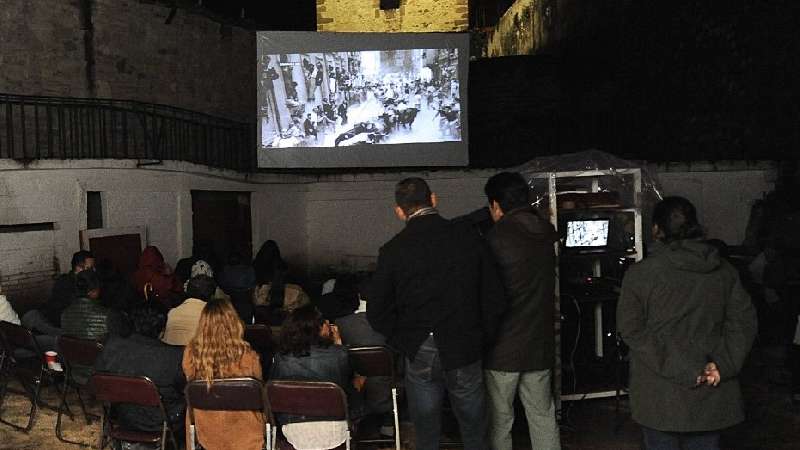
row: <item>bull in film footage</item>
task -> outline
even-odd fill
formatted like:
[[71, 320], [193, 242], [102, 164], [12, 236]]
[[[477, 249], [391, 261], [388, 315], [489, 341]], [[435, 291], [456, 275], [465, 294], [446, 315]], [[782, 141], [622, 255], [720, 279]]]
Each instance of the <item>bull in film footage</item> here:
[[261, 55], [260, 93], [258, 113], [262, 148], [317, 147], [336, 147], [363, 144], [389, 144], [461, 141], [461, 134], [458, 65], [458, 49], [404, 49], [392, 50], [281, 54]]

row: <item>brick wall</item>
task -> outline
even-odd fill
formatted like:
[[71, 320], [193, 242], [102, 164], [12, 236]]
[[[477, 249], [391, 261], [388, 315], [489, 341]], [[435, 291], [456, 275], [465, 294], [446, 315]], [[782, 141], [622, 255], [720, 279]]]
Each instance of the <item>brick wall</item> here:
[[0, 284], [3, 294], [14, 300], [17, 305], [21, 303], [38, 303], [46, 299], [49, 294], [50, 287], [57, 272], [54, 262], [55, 252], [55, 238], [53, 229], [42, 229], [38, 226], [23, 226], [16, 227], [3, 227], [0, 231]]
[[380, 0], [317, 0], [317, 31], [357, 32], [467, 32], [469, 19], [468, 0], [400, 0], [400, 8], [393, 10], [379, 10]]
[[[171, 24], [164, 24], [170, 8], [131, 0], [92, 0], [88, 2], [53, 0], [4, 0], [0, 9], [0, 83], [0, 92], [19, 94], [128, 99], [171, 105], [240, 120], [252, 120], [255, 109], [255, 37], [253, 32], [217, 23], [205, 17], [180, 9]], [[90, 13], [80, 13], [82, 3], [91, 4]], [[88, 19], [91, 23], [92, 33], [87, 37]]]

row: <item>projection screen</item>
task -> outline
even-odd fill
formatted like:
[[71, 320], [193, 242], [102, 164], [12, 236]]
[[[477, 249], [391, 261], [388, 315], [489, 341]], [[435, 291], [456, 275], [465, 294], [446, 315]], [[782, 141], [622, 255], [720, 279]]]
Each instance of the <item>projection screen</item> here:
[[271, 32], [257, 32], [258, 103], [257, 122], [258, 167], [263, 168], [326, 168], [438, 166], [464, 166], [468, 164], [467, 130], [468, 35], [451, 33], [361, 33]]

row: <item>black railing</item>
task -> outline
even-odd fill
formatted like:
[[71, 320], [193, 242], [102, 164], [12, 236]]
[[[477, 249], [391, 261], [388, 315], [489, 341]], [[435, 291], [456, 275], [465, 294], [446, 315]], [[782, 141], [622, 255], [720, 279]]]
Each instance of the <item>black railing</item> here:
[[26, 161], [40, 159], [97, 159], [178, 160], [246, 172], [254, 171], [256, 164], [254, 131], [251, 125], [169, 106], [122, 100], [29, 96], [0, 94], [0, 157]]

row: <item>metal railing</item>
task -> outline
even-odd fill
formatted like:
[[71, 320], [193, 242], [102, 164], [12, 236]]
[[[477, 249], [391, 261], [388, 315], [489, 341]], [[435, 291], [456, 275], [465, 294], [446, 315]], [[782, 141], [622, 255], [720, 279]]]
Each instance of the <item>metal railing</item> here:
[[247, 172], [255, 170], [256, 160], [254, 131], [251, 125], [169, 106], [125, 100], [30, 96], [0, 94], [0, 157], [25, 161], [41, 159], [133, 159], [153, 161], [170, 160], [186, 161], [215, 167]]

